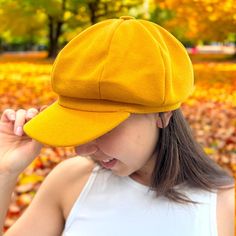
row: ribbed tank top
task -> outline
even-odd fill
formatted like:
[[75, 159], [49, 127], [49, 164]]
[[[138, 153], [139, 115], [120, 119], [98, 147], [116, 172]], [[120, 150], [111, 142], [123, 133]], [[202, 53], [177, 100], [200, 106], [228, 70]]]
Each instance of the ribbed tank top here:
[[161, 236], [217, 236], [216, 204], [217, 192], [211, 192], [204, 190], [191, 188], [181, 184], [173, 187], [180, 190], [193, 200], [202, 203], [195, 205], [190, 203], [185, 205], [171, 201], [164, 197], [156, 197], [155, 192], [144, 185], [134, 180], [128, 176], [118, 176], [113, 174], [112, 171], [105, 169], [98, 165], [96, 165], [93, 170], [79, 196], [76, 200], [67, 218], [62, 236]]

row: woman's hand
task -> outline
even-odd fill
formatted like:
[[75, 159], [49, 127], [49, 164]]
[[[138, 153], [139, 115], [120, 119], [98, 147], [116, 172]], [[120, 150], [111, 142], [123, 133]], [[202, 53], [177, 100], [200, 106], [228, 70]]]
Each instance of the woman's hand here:
[[5, 109], [2, 114], [0, 120], [0, 174], [19, 175], [39, 154], [43, 145], [37, 141], [29, 137], [24, 133], [23, 129], [23, 125], [28, 121], [35, 116], [40, 112], [48, 106], [46, 105], [41, 107], [39, 112], [36, 108], [31, 108], [27, 110], [21, 109], [16, 111], [12, 109]]

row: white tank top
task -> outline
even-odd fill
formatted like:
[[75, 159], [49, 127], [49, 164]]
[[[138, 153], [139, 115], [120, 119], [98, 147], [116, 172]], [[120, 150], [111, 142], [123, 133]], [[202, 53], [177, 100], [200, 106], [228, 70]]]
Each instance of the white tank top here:
[[155, 197], [155, 192], [151, 190], [146, 186], [134, 180], [129, 176], [123, 177], [114, 175], [111, 171], [96, 165], [91, 174], [80, 195], [75, 202], [67, 218], [62, 236], [160, 236], [217, 236], [216, 203], [217, 191], [212, 193], [208, 191], [190, 188], [183, 184], [175, 186], [176, 189], [181, 187], [181, 190], [192, 200], [202, 202], [202, 204], [196, 205], [182, 205], [169, 200], [164, 197]]

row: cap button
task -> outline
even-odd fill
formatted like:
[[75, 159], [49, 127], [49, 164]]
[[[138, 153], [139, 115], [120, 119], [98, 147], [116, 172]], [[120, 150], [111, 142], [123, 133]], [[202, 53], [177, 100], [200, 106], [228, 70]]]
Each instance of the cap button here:
[[126, 20], [132, 19], [135, 19], [135, 17], [131, 16], [121, 16], [118, 18]]

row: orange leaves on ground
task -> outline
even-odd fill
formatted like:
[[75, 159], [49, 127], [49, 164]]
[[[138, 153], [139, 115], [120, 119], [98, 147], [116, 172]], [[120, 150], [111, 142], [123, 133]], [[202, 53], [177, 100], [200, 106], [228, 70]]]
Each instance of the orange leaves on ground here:
[[[40, 54], [40, 58], [36, 58], [33, 54], [32, 58], [28, 55], [22, 59], [20, 56], [16, 56], [8, 55], [0, 58], [0, 112], [7, 108], [17, 109], [22, 108], [27, 109], [31, 107], [35, 107], [38, 108], [46, 104], [52, 103], [58, 96], [51, 90], [50, 75], [52, 64], [50, 61], [42, 60]], [[4, 231], [11, 226], [18, 217], [22, 214], [33, 198], [43, 180], [52, 169], [62, 160], [71, 156], [75, 156], [74, 150], [72, 147], [64, 148], [60, 148], [44, 147], [39, 155], [26, 169], [19, 177], [7, 215], [4, 228]]]
[[[236, 65], [232, 63], [206, 63], [195, 62], [194, 69], [196, 84], [196, 89], [194, 93], [186, 102], [182, 104], [182, 110], [191, 127], [198, 142], [203, 146], [206, 153], [221, 165], [227, 168], [236, 175]], [[11, 56], [0, 57], [0, 111], [10, 107], [14, 109], [35, 107], [39, 108], [43, 105], [52, 103], [58, 96], [52, 91], [50, 81], [50, 74], [52, 66], [52, 61], [43, 60], [41, 55], [38, 59], [34, 54], [30, 60], [30, 56], [22, 58]], [[11, 226], [29, 204], [33, 198], [43, 180], [52, 169], [62, 160], [76, 155], [72, 147], [64, 148], [60, 148], [44, 147], [39, 155], [26, 169], [20, 176], [14, 192], [11, 205], [10, 205], [5, 224], [5, 229]]]
[[196, 89], [192, 95], [183, 106], [183, 109], [187, 119], [189, 122], [198, 142], [202, 144], [206, 153], [220, 164], [231, 171], [236, 177], [236, 64], [231, 62], [202, 62], [204, 63], [198, 62], [194, 63], [194, 72], [196, 84]]

